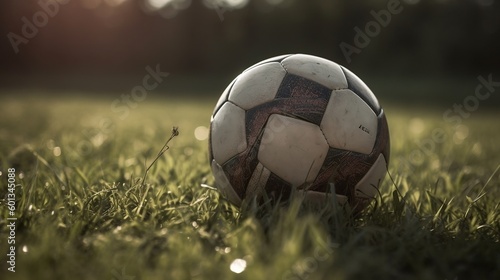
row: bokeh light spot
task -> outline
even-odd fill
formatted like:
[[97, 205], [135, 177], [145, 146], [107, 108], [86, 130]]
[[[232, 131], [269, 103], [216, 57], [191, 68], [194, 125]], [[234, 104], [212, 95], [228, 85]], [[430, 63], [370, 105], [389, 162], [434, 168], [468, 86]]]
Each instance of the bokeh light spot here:
[[424, 131], [425, 127], [425, 123], [419, 118], [414, 118], [410, 120], [409, 125], [409, 129], [412, 135], [418, 135], [420, 134]]
[[241, 8], [247, 5], [248, 4], [248, 0], [225, 0], [224, 2], [228, 5], [233, 8]]
[[482, 154], [482, 147], [481, 143], [477, 142], [473, 145], [471, 152], [472, 150], [472, 152], [474, 155], [479, 156]]
[[453, 136], [453, 140], [455, 144], [460, 144], [468, 137], [469, 133], [469, 129], [467, 126], [463, 125], [458, 125]]
[[59, 157], [61, 154], [61, 148], [57, 146], [58, 147], [54, 147], [53, 151], [53, 155], [56, 157]]
[[150, 5], [148, 6], [155, 10], [158, 10], [162, 8], [171, 2], [173, 1], [171, 0], [147, 0], [147, 4]]
[[233, 261], [230, 266], [230, 270], [233, 272], [238, 274], [242, 272], [246, 269], [247, 263], [244, 259], [239, 259], [240, 258], [233, 260]]
[[197, 140], [202, 141], [207, 139], [209, 135], [209, 130], [207, 127], [203, 126], [197, 126], [194, 131], [194, 135]]

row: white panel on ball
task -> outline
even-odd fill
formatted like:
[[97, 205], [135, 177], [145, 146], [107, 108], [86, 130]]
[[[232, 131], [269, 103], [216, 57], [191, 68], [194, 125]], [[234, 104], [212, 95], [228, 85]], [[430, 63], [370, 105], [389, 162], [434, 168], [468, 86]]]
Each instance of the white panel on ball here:
[[216, 114], [217, 110], [221, 107], [224, 102], [228, 100], [228, 96], [231, 89], [236, 79], [234, 79], [226, 88], [220, 97], [214, 109], [212, 116]]
[[218, 163], [222, 164], [234, 156], [244, 151], [247, 147], [245, 127], [245, 111], [237, 106], [227, 101], [219, 110], [214, 117], [211, 124], [211, 135], [212, 149], [214, 158]]
[[259, 162], [254, 171], [251, 177], [247, 186], [246, 195], [246, 197], [258, 196], [264, 190], [260, 188], [264, 188], [266, 184], [271, 172], [266, 168]]
[[349, 84], [349, 88], [353, 89], [357, 94], [362, 96], [365, 97], [361, 99], [368, 100], [366, 101], [370, 104], [371, 103], [375, 109], [377, 113], [380, 111], [380, 106], [378, 101], [376, 97], [367, 85], [357, 76], [352, 72], [346, 68], [342, 67], [347, 79]]
[[279, 62], [273, 62], [257, 66], [239, 75], [229, 95], [229, 100], [245, 110], [250, 109], [258, 105], [265, 103], [274, 99], [286, 72]]
[[241, 205], [241, 200], [234, 190], [226, 176], [221, 166], [214, 160], [212, 160], [211, 166], [215, 179], [217, 188], [221, 191], [221, 192], [228, 200], [234, 204], [239, 205]]
[[357, 184], [355, 187], [355, 195], [360, 198], [374, 198], [377, 194], [377, 190], [381, 181], [383, 180], [387, 171], [387, 164], [384, 156], [381, 153], [368, 172], [365, 175]]
[[256, 67], [267, 63], [274, 62], [279, 62], [285, 58], [291, 55], [292, 54], [285, 54], [287, 55], [282, 55], [269, 58], [259, 62], [249, 67], [245, 70], [242, 72], [246, 72]]
[[335, 148], [368, 154], [372, 151], [376, 139], [378, 126], [378, 121], [377, 117], [371, 108], [357, 95], [350, 90], [345, 89], [343, 90], [337, 90], [333, 91], [320, 126], [330, 146]]
[[339, 65], [333, 62], [319, 57], [301, 54], [297, 54], [285, 58], [281, 63], [288, 73], [303, 77], [316, 82], [331, 89], [344, 89], [348, 87], [347, 81], [341, 68]]
[[320, 129], [317, 125], [304, 121], [280, 115], [272, 114], [269, 118], [264, 130], [258, 154], [258, 158], [261, 163], [272, 172], [291, 184], [296, 187], [313, 182], [319, 172], [329, 148], [324, 136]]

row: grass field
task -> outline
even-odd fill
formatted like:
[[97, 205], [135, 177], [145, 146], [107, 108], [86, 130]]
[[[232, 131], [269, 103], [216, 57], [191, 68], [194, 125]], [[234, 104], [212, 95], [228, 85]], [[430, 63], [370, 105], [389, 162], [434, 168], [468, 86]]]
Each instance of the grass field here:
[[[2, 174], [0, 178], [0, 225], [1, 279], [367, 279], [500, 279], [500, 148], [499, 115], [491, 110], [477, 110], [458, 127], [443, 120], [442, 113], [451, 106], [426, 110], [389, 104], [385, 106], [391, 133], [391, 153], [390, 170], [393, 180], [386, 178], [381, 187], [381, 196], [358, 217], [354, 218], [335, 206], [317, 210], [299, 205], [300, 199], [293, 200], [288, 206], [240, 211], [226, 202], [215, 189], [207, 158], [206, 129], [215, 99], [156, 99], [152, 97], [130, 109], [128, 114], [111, 110], [112, 99], [84, 98], [47, 98], [24, 96], [19, 98], [2, 97], [0, 104], [0, 163]], [[8, 236], [7, 177], [9, 167], [16, 170], [16, 259], [15, 274], [7, 270]], [[171, 133], [172, 126], [179, 126], [180, 135], [170, 142], [170, 149], [153, 165], [143, 186], [141, 181], [145, 171]], [[437, 128], [443, 133], [437, 142], [433, 134]]]

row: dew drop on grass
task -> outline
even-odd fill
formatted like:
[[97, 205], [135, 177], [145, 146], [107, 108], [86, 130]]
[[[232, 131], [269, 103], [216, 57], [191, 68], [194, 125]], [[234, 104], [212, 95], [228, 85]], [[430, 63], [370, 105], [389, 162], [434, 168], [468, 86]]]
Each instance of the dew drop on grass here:
[[238, 274], [242, 272], [246, 269], [247, 263], [244, 259], [239, 259], [240, 258], [233, 260], [233, 261], [230, 265], [230, 270], [233, 272]]
[[27, 246], [25, 244], [22, 248], [22, 250], [25, 254], [26, 253], [29, 251]]
[[24, 179], [25, 175], [23, 172], [20, 172], [18, 176], [19, 178], [20, 179]]

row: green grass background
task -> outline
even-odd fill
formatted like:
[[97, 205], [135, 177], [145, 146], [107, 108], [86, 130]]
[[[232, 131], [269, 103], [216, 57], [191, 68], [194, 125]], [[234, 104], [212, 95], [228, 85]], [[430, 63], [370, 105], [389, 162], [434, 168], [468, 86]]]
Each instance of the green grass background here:
[[[354, 279], [500, 279], [500, 193], [499, 114], [492, 109], [475, 111], [458, 127], [445, 122], [441, 116], [453, 103], [431, 108], [395, 105], [382, 102], [388, 118], [392, 140], [390, 170], [393, 180], [387, 176], [381, 187], [380, 197], [357, 218], [333, 205], [320, 210], [300, 205], [300, 197], [281, 207], [248, 208], [243, 212], [227, 203], [215, 189], [207, 158], [207, 140], [199, 141], [194, 136], [195, 127], [209, 126], [211, 112], [216, 101], [212, 98], [157, 98], [153, 96], [135, 106], [125, 118], [111, 110], [112, 99], [81, 93], [79, 97], [2, 97], [0, 104], [0, 169], [0, 243], [0, 279]], [[15, 273], [8, 272], [6, 263], [8, 210], [6, 206], [7, 170], [15, 166], [17, 175], [17, 227], [16, 234], [17, 260]], [[170, 148], [151, 169], [144, 185], [140, 182], [145, 170], [170, 134], [173, 126], [179, 126], [180, 135], [170, 142]], [[230, 266], [236, 258], [246, 261], [246, 268], [240, 275], [231, 271]], [[446, 137], [443, 143], [432, 142], [432, 130], [443, 129]]]

